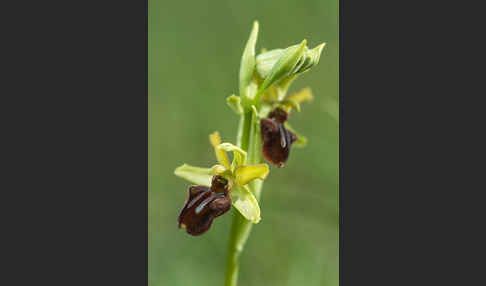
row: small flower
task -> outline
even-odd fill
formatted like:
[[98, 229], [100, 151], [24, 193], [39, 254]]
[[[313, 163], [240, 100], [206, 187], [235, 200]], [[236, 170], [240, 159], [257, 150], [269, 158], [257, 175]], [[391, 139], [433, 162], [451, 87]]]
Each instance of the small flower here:
[[[195, 184], [189, 188], [189, 196], [179, 216], [178, 221], [179, 227], [185, 227], [187, 232], [192, 235], [200, 235], [207, 231], [215, 218], [227, 212], [233, 205], [246, 219], [258, 224], [260, 220], [260, 208], [254, 194], [250, 191], [246, 185], [250, 182], [256, 179], [265, 179], [269, 172], [269, 168], [267, 164], [246, 165], [247, 154], [244, 150], [230, 143], [221, 143], [220, 133], [216, 132], [209, 136], [210, 141], [213, 146], [218, 164], [210, 168], [204, 168], [196, 167], [185, 164], [177, 168], [174, 173], [178, 176], [183, 178]], [[233, 152], [233, 159], [231, 162], [226, 152]]]
[[187, 233], [195, 236], [205, 233], [210, 227], [214, 219], [230, 210], [231, 206], [231, 200], [229, 197], [230, 188], [227, 180], [217, 174], [212, 179], [211, 187], [201, 186], [201, 185], [189, 187], [189, 196], [178, 218], [178, 224], [179, 228], [184, 227]]
[[291, 145], [298, 139], [296, 135], [285, 127], [284, 124], [288, 118], [288, 113], [278, 107], [271, 112], [269, 114], [267, 118], [263, 118], [260, 122], [261, 134], [263, 143], [262, 150], [263, 156], [265, 159], [278, 167], [283, 167], [288, 158]]

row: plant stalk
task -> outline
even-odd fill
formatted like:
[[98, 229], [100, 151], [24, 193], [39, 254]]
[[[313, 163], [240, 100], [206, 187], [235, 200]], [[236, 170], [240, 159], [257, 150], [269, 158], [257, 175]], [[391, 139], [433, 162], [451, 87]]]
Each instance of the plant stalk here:
[[[230, 234], [226, 268], [225, 279], [225, 286], [237, 286], [238, 281], [239, 259], [252, 228], [253, 223], [250, 221], [245, 219], [237, 210], [233, 209], [233, 217]], [[246, 151], [249, 164], [257, 164], [264, 163], [260, 153], [261, 148], [261, 144], [259, 136], [257, 119], [252, 116], [252, 111], [247, 111], [241, 116], [238, 130], [237, 143], [239, 147]], [[253, 180], [248, 186], [250, 190], [255, 196], [257, 200], [259, 200], [263, 181], [259, 180]]]

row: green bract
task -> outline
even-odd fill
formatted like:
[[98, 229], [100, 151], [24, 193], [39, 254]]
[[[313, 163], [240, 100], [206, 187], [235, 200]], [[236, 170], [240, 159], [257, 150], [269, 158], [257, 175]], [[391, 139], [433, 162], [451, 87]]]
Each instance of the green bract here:
[[259, 26], [257, 21], [253, 22], [253, 27], [246, 45], [241, 59], [239, 75], [239, 87], [240, 95], [244, 103], [250, 99], [250, 92], [248, 89], [250, 88], [251, 84], [256, 63], [255, 56], [255, 48], [258, 34], [258, 30]]

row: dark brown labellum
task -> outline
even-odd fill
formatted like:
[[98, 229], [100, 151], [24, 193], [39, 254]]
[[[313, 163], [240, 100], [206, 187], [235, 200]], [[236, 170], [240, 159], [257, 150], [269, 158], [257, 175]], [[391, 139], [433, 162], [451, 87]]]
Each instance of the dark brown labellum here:
[[200, 235], [206, 232], [211, 226], [213, 219], [227, 212], [231, 207], [231, 200], [229, 197], [229, 188], [228, 181], [220, 176], [214, 176], [212, 182], [211, 187], [203, 186], [191, 186], [189, 189], [189, 196], [178, 218], [178, 226], [185, 228], [187, 233], [193, 235]]
[[288, 120], [288, 114], [284, 111], [280, 109], [276, 109], [270, 113], [267, 118], [261, 119], [260, 124], [263, 144], [262, 151], [264, 159], [279, 167], [283, 167], [288, 158], [290, 150], [291, 144], [297, 140], [297, 136], [293, 133], [284, 127], [284, 123]]

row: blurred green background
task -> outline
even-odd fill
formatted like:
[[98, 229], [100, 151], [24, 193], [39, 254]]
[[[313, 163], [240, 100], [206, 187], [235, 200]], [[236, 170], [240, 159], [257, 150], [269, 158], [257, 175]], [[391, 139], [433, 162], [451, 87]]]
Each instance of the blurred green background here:
[[338, 105], [338, 0], [292, 1], [177, 1], [149, 0], [148, 66], [149, 70], [149, 286], [222, 285], [231, 216], [231, 212], [216, 219], [209, 232], [202, 236], [192, 237], [177, 228], [177, 216], [187, 197], [188, 182], [173, 175], [173, 170], [183, 163], [206, 167], [216, 163], [207, 135], [218, 129], [225, 141], [235, 142], [238, 117], [225, 105], [225, 98], [238, 90], [238, 74], [240, 58], [254, 19], [258, 20], [261, 26], [256, 50], [282, 48], [298, 43], [305, 38], [311, 48], [322, 42], [327, 43], [318, 65], [300, 77], [292, 86], [290, 92], [309, 86], [313, 90], [314, 102], [303, 104], [301, 113], [293, 112], [290, 118], [291, 125], [310, 140], [305, 149], [292, 149], [288, 165], [282, 169], [272, 168], [263, 188], [261, 204], [262, 221], [254, 227], [241, 259], [239, 286], [338, 285]]

